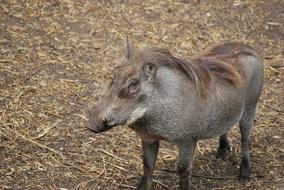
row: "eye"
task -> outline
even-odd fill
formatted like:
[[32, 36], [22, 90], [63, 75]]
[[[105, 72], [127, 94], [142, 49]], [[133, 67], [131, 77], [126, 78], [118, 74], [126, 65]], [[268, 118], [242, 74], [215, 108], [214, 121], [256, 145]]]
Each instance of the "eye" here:
[[140, 84], [139, 80], [135, 79], [133, 79], [133, 81], [132, 79], [128, 85], [128, 93], [134, 95], [132, 94], [136, 94], [139, 90], [139, 84]]

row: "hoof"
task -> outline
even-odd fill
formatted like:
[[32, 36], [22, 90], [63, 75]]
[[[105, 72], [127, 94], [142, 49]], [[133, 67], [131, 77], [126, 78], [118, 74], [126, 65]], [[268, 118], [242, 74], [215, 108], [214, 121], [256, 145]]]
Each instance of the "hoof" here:
[[225, 160], [225, 159], [229, 153], [230, 152], [230, 148], [229, 144], [225, 144], [227, 145], [219, 146], [219, 147], [216, 154], [215, 158], [218, 159], [220, 159]]
[[138, 185], [137, 190], [151, 190], [152, 183], [152, 179], [148, 177], [143, 176], [143, 177], [140, 182], [139, 187]]
[[239, 181], [242, 182], [248, 181], [250, 178], [250, 174], [248, 173], [245, 174], [243, 173], [239, 175]]
[[195, 188], [193, 184], [191, 183], [190, 183], [186, 186], [180, 186], [180, 188], [178, 189], [183, 190], [194, 190]]
[[249, 180], [250, 176], [250, 164], [248, 159], [244, 158], [243, 157], [241, 163], [240, 167], [240, 170], [239, 181], [244, 181]]

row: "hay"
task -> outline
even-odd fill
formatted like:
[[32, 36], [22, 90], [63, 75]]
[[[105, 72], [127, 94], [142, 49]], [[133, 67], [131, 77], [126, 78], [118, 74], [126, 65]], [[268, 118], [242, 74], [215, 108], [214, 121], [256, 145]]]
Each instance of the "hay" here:
[[[103, 134], [96, 135], [85, 129], [84, 124], [86, 117], [85, 108], [97, 101], [103, 88], [108, 81], [114, 64], [119, 61], [127, 34], [134, 46], [156, 46], [168, 48], [175, 54], [188, 57], [199, 54], [218, 42], [226, 40], [236, 40], [250, 44], [258, 49], [264, 61], [266, 81], [258, 109], [252, 137], [251, 158], [253, 168], [251, 180], [246, 183], [238, 183], [237, 178], [240, 156], [240, 144], [238, 127], [231, 132], [232, 151], [226, 162], [214, 159], [217, 145], [217, 139], [201, 141], [196, 152], [193, 170], [193, 183], [196, 189], [274, 189], [284, 176], [283, 162], [284, 158], [283, 133], [283, 87], [284, 73], [283, 56], [284, 30], [283, 23], [284, 17], [283, 13], [284, 5], [281, 0], [265, 1], [163, 1], [157, 2], [153, 0], [145, 1], [76, 1], [64, 0], [40, 1], [30, 0], [26, 1], [2, 0], [0, 4], [0, 174], [0, 189], [15, 189], [134, 189], [140, 178], [142, 171], [142, 161], [140, 155], [140, 141], [130, 129], [119, 127]], [[175, 172], [177, 151], [173, 145], [162, 143], [156, 170], [154, 185], [156, 189], [178, 189], [178, 177]]]

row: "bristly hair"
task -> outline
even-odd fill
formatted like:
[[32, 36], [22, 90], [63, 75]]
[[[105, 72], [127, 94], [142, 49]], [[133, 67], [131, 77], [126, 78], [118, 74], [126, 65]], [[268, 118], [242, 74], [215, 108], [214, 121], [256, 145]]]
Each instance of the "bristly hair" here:
[[159, 66], [167, 66], [167, 67], [175, 69], [181, 72], [194, 83], [201, 97], [206, 97], [206, 93], [205, 91], [210, 83], [212, 79], [209, 70], [202, 66], [188, 60], [178, 58], [172, 55], [168, 50], [164, 49], [154, 49], [154, 52], [153, 57], [150, 58], [152, 62], [158, 65]]
[[225, 81], [226, 81], [236, 87], [240, 87], [242, 85], [242, 81], [237, 67], [236, 60], [236, 56], [240, 54], [252, 55], [253, 56], [257, 55], [253, 49], [248, 46], [244, 46], [239, 43], [227, 43], [215, 47], [206, 55], [195, 59], [189, 60], [181, 59], [174, 56], [166, 49], [153, 49], [154, 52], [153, 57], [149, 58], [155, 63], [162, 66], [167, 66], [178, 70], [185, 74], [195, 85], [201, 97], [206, 97], [207, 93], [206, 91], [212, 82], [213, 77], [216, 77]]
[[240, 54], [248, 55], [256, 57], [260, 57], [259, 56], [255, 50], [251, 46], [243, 44], [239, 42], [224, 42], [226, 43], [221, 43], [212, 48], [207, 55], [208, 56], [217, 56], [215, 55], [221, 56], [223, 55], [228, 56], [235, 57]]

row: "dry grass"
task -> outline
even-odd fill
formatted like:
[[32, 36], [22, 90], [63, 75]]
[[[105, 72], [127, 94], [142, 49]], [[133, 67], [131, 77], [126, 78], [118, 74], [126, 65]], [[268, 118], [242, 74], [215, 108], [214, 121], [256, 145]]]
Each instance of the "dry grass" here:
[[[125, 0], [109, 1], [66, 0], [34, 1], [0, 0], [0, 181], [0, 188], [7, 189], [134, 189], [138, 181], [142, 166], [139, 140], [134, 133], [125, 127], [120, 127], [100, 135], [91, 134], [84, 126], [84, 111], [87, 105], [96, 102], [102, 89], [108, 80], [112, 67], [120, 58], [127, 34], [135, 46], [156, 46], [168, 48], [175, 54], [187, 56], [197, 55], [218, 42], [226, 40], [236, 40], [251, 44], [259, 50], [265, 65], [265, 85], [253, 129], [251, 158], [253, 169], [251, 180], [246, 183], [239, 183], [236, 179], [240, 157], [239, 131], [236, 127], [231, 133], [232, 151], [226, 162], [214, 159], [218, 140], [208, 140], [200, 142], [195, 158], [193, 173], [193, 183], [196, 189], [275, 189], [284, 174], [283, 115], [284, 67], [283, 63], [284, 25], [284, 4], [282, 0], [264, 1], [243, 0], [215, 1], [194, 0], [190, 1], [174, 1], [170, 0], [157, 2], [153, 0], [143, 2], [138, 0], [129, 1]], [[163, 142], [155, 174], [155, 189], [177, 189], [178, 180], [175, 170], [177, 151], [173, 146]]]

